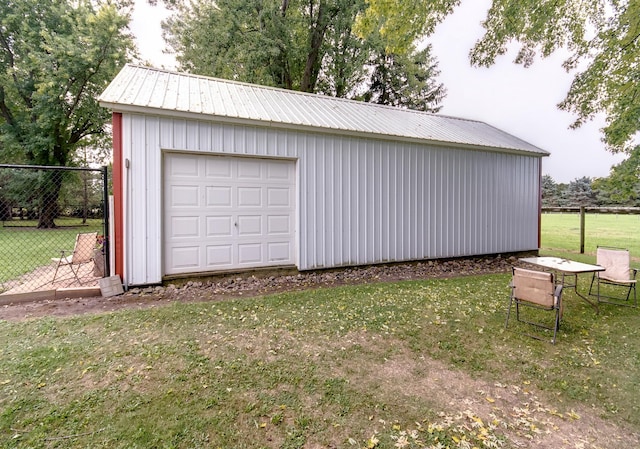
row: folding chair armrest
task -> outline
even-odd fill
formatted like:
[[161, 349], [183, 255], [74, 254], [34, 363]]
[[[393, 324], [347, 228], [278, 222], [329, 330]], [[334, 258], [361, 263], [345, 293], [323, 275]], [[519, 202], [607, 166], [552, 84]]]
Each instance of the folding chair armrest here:
[[638, 271], [638, 269], [636, 268], [631, 268], [632, 275], [632, 279], [636, 279]]
[[562, 294], [563, 289], [563, 285], [557, 285], [555, 288], [554, 296], [555, 300], [555, 304], [559, 307], [560, 305]]

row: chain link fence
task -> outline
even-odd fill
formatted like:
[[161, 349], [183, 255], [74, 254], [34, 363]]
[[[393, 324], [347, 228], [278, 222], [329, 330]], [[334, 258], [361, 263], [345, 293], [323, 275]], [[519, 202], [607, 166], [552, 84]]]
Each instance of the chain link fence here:
[[0, 295], [14, 294], [83, 286], [97, 286], [99, 279], [109, 275], [108, 250], [107, 167], [99, 169], [68, 167], [24, 166], [0, 164]]

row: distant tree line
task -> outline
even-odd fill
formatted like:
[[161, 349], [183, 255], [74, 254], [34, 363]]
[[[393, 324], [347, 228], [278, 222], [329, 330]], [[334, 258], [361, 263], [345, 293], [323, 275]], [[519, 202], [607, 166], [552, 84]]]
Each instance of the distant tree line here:
[[609, 176], [604, 178], [594, 178], [584, 177], [574, 180], [567, 184], [561, 183], [556, 183], [550, 175], [544, 175], [542, 179], [542, 207], [575, 207], [580, 206], [591, 207], [608, 206], [631, 207], [640, 207], [640, 147], [636, 147], [627, 159], [613, 167]]
[[[42, 212], [53, 202], [55, 206], [54, 214], [57, 218], [61, 216], [82, 218], [84, 224], [88, 218], [101, 218], [103, 209], [103, 182], [101, 173], [94, 171], [50, 171], [0, 168], [0, 221], [21, 220], [38, 220]], [[44, 180], [53, 178], [58, 179], [61, 187], [55, 198], [42, 195], [42, 191], [33, 187], [41, 184]]]

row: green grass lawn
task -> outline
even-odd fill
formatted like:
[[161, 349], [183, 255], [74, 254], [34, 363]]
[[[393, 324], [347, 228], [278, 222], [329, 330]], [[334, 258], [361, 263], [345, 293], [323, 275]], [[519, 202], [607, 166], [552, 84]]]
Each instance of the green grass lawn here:
[[[634, 262], [640, 262], [640, 215], [620, 215], [587, 213], [585, 217], [585, 254], [595, 256], [596, 246], [609, 246], [629, 249]], [[542, 252], [551, 253], [558, 250], [569, 253], [579, 253], [580, 247], [580, 215], [576, 213], [544, 213], [542, 217]]]
[[599, 316], [587, 304], [567, 294], [564, 321], [555, 346], [503, 328], [509, 275], [495, 275], [330, 288], [263, 297], [186, 304], [63, 319], [49, 318], [16, 323], [0, 322], [0, 442], [2, 448], [50, 447], [169, 448], [440, 447], [516, 447], [516, 442], [529, 444], [554, 433], [572, 432], [578, 444], [597, 418], [615, 429], [611, 438], [626, 438], [640, 427], [640, 316], [638, 310], [604, 305]]
[[16, 278], [23, 274], [28, 273], [40, 266], [51, 264], [52, 257], [60, 257], [60, 250], [73, 250], [77, 233], [97, 231], [103, 233], [102, 220], [88, 219], [86, 224], [82, 224], [80, 219], [72, 219], [58, 218], [55, 223], [60, 227], [53, 229], [36, 229], [37, 221], [20, 222], [21, 226], [0, 226], [0, 283]]

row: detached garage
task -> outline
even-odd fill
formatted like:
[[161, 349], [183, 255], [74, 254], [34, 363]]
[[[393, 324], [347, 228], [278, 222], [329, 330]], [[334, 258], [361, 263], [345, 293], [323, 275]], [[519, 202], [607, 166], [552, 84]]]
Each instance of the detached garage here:
[[539, 248], [541, 158], [548, 153], [509, 134], [481, 122], [129, 65], [125, 66], [100, 97], [101, 104], [113, 111], [115, 251], [115, 268], [127, 286], [160, 283], [165, 277], [283, 266], [305, 270], [380, 263], [528, 251]]

